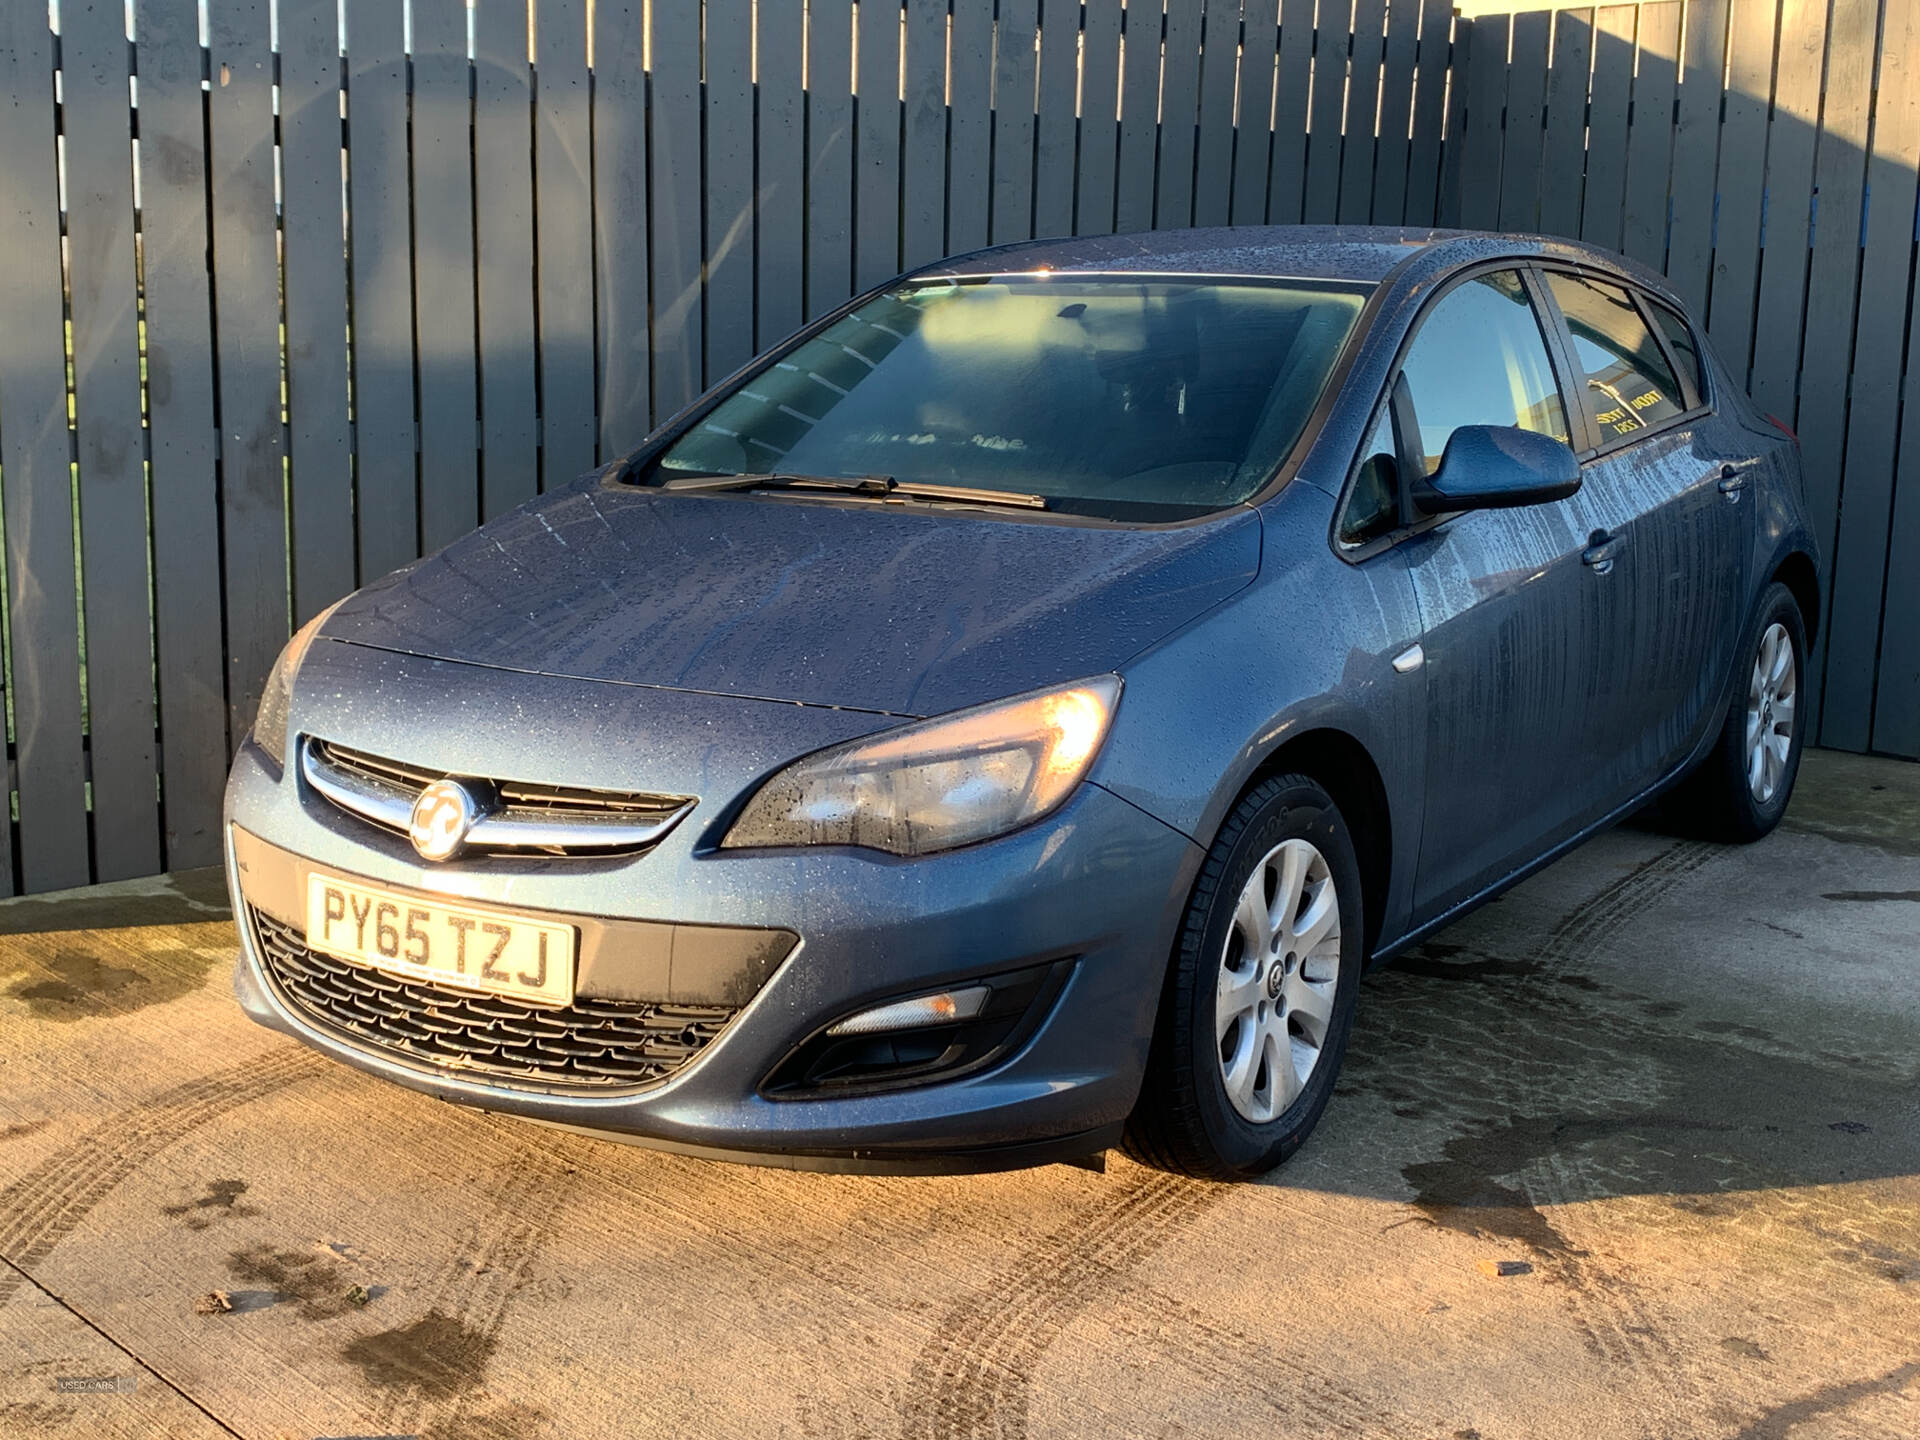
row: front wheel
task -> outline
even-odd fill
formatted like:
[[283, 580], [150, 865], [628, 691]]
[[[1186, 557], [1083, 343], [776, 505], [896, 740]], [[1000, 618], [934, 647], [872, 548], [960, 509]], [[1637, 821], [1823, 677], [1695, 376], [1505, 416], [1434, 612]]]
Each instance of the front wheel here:
[[1202, 866], [1170, 967], [1140, 1100], [1128, 1124], [1124, 1148], [1144, 1164], [1204, 1178], [1227, 1180], [1254, 1177], [1283, 1162], [1300, 1146], [1325, 1109], [1346, 1046], [1364, 950], [1360, 871], [1346, 823], [1327, 791], [1306, 775], [1285, 775], [1260, 783], [1235, 806]]
[[1808, 719], [1803, 700], [1807, 643], [1801, 610], [1788, 587], [1775, 581], [1768, 587], [1743, 650], [1744, 666], [1717, 745], [1678, 793], [1676, 811], [1693, 827], [1714, 838], [1739, 842], [1756, 841], [1771, 832], [1783, 816], [1797, 775]]

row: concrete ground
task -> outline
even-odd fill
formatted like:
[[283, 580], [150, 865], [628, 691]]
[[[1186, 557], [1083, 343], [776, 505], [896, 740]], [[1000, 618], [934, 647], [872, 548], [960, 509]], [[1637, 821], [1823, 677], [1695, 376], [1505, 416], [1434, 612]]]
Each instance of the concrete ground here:
[[[866, 1179], [735, 1168], [597, 1142], [456, 1109], [357, 1075], [245, 1022], [227, 993], [233, 937], [216, 881], [202, 874], [0, 906], [0, 1436], [594, 1436], [1326, 1436], [1445, 1440], [1641, 1437], [1914, 1440], [1920, 1412], [1920, 766], [1815, 754], [1782, 832], [1746, 850], [1676, 840], [1648, 826], [1611, 833], [1366, 982], [1346, 1076], [1319, 1132], [1292, 1164], [1262, 1184], [1223, 1188], [1166, 1177], [1116, 1158], [1104, 1175], [1062, 1167], [977, 1179]], [[231, 1310], [196, 1311], [217, 1290]]]

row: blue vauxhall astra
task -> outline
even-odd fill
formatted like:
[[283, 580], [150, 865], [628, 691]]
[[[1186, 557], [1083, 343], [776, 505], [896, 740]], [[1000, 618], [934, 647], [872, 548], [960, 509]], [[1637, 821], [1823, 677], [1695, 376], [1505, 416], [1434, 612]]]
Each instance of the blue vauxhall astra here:
[[936, 1172], [1085, 1159], [1118, 1144], [1147, 1163], [1217, 1179], [1258, 1175], [1299, 1147], [1331, 1096], [1363, 972], [1667, 790], [1689, 825], [1732, 841], [1766, 835], [1792, 792], [1806, 721], [1800, 697], [1821, 588], [1792, 434], [1758, 413], [1660, 278], [1595, 249], [1551, 239], [1283, 227], [1028, 242], [940, 262], [859, 297], [726, 380], [623, 457], [354, 594], [303, 626], [278, 661], [228, 787], [226, 839], [247, 1013], [350, 1065], [444, 1099], [692, 1153], [804, 1167]]

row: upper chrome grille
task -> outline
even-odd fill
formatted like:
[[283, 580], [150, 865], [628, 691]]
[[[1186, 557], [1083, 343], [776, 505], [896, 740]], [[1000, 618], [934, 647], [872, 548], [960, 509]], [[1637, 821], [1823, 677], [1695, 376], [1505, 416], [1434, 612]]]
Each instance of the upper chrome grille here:
[[[542, 852], [561, 855], [610, 855], [646, 849], [664, 837], [695, 805], [693, 798], [553, 785], [456, 775], [451, 777], [487, 793], [488, 805], [465, 839], [468, 852]], [[301, 745], [301, 772], [313, 789], [342, 810], [399, 835], [407, 835], [413, 806], [422, 790], [450, 774], [379, 757], [310, 736]]]

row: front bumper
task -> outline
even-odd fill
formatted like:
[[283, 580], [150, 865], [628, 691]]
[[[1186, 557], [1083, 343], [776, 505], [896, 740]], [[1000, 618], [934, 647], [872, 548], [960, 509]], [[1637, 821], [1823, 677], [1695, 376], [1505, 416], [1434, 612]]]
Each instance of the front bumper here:
[[[249, 1016], [357, 1068], [449, 1101], [698, 1154], [800, 1167], [920, 1172], [1000, 1168], [1088, 1154], [1111, 1144], [1137, 1096], [1171, 942], [1201, 854], [1189, 839], [1091, 783], [1043, 824], [987, 844], [910, 861], [852, 849], [723, 852], [700, 844], [701, 826], [685, 824], [649, 854], [617, 860], [475, 861], [425, 866], [406, 845], [336, 812], [249, 743], [237, 758], [228, 790], [229, 873], [243, 941], [235, 992]], [[312, 866], [373, 884], [556, 914], [597, 929], [611, 958], [626, 937], [668, 925], [768, 927], [800, 937], [712, 1042], [663, 1082], [622, 1093], [559, 1093], [426, 1067], [310, 1023], [265, 970], [248, 905], [284, 912], [297, 884], [253, 884], [233, 861], [237, 834], [258, 873], [262, 853], [301, 873]], [[761, 1090], [767, 1075], [805, 1039], [849, 1012], [892, 998], [1070, 956], [1073, 972], [1038, 1028], [1007, 1057], [981, 1072], [880, 1093], [772, 1098]]]

